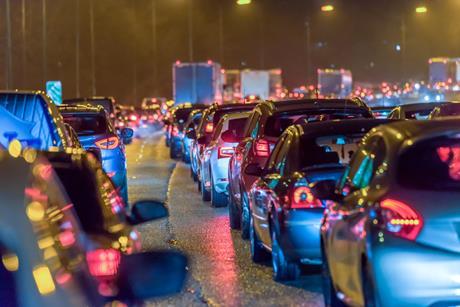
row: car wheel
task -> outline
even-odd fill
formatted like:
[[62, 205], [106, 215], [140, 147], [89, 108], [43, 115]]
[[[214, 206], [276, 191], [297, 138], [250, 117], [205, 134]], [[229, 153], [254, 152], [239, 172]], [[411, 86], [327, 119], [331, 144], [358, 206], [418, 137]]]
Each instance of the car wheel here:
[[333, 285], [332, 279], [328, 265], [327, 260], [324, 249], [322, 249], [322, 284], [324, 303], [326, 307], [344, 307], [346, 306], [343, 302], [338, 299], [337, 294]]
[[265, 261], [269, 259], [269, 254], [262, 245], [255, 231], [253, 218], [251, 216], [250, 219], [250, 233], [249, 237], [250, 241], [250, 252], [252, 261], [256, 263], [260, 263]]
[[241, 221], [241, 235], [244, 240], [245, 240], [249, 239], [250, 221], [250, 212], [249, 205], [247, 200], [247, 196], [245, 197], [246, 194], [242, 191], [242, 200]]
[[214, 182], [212, 179], [212, 174], [211, 176], [211, 206], [214, 207], [223, 207], [227, 206], [228, 202], [228, 199], [226, 194], [224, 193], [219, 193], [216, 191]]
[[289, 281], [298, 279], [300, 276], [300, 269], [299, 264], [293, 262], [289, 262], [286, 258], [282, 249], [279, 242], [273, 226], [271, 231], [272, 245], [272, 255], [273, 277], [274, 281]]
[[228, 205], [229, 215], [229, 220], [230, 228], [233, 229], [240, 229], [241, 227], [241, 221], [240, 219], [241, 215], [237, 207], [236, 206], [235, 201], [232, 195], [231, 189], [232, 188], [228, 187], [229, 193], [229, 201]]
[[200, 182], [200, 187], [202, 199], [204, 201], [210, 201], [211, 199], [211, 193], [208, 191], [207, 191], [205, 187], [203, 177], [202, 180]]
[[373, 307], [377, 306], [376, 300], [375, 289], [372, 277], [368, 265], [364, 264], [363, 263], [362, 274], [362, 287], [363, 295], [365, 306], [369, 307]]

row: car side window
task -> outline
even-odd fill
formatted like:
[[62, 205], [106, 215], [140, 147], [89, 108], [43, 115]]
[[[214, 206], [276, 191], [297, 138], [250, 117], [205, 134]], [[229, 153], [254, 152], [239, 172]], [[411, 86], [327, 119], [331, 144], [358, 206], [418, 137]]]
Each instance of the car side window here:
[[399, 116], [400, 112], [399, 108], [394, 109], [389, 115], [388, 118], [391, 119], [399, 119]]
[[368, 187], [376, 174], [377, 169], [381, 167], [384, 162], [386, 151], [386, 147], [384, 141], [381, 137], [376, 137], [376, 138], [369, 140], [364, 147], [360, 149], [354, 157], [352, 162], [350, 164], [350, 168], [345, 181], [345, 185], [349, 185], [352, 190], [362, 189]]
[[288, 172], [288, 164], [289, 162], [287, 158], [291, 144], [292, 136], [286, 134], [280, 138], [273, 151], [273, 153], [270, 157], [270, 161], [269, 163], [270, 169], [272, 169], [277, 173], [278, 173], [282, 176]]
[[221, 134], [223, 127], [225, 121], [221, 120], [220, 120], [218, 124], [217, 123], [217, 127], [214, 130], [213, 137], [212, 135], [212, 140], [210, 141], [214, 141], [218, 140], [218, 139]]
[[244, 132], [245, 137], [257, 138], [259, 128], [259, 124], [260, 114], [256, 109], [251, 115], [249, 119], [247, 120], [247, 124], [245, 128], [245, 134]]
[[286, 135], [282, 135], [279, 139], [275, 145], [271, 154], [267, 162], [265, 167], [266, 169], [275, 170], [276, 166], [276, 163], [278, 154], [283, 146], [284, 146], [284, 143], [287, 137]]

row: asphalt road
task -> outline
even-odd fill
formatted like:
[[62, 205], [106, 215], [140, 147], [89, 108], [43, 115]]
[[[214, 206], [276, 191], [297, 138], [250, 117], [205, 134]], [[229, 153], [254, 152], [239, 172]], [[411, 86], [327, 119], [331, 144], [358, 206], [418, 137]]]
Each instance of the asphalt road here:
[[272, 280], [270, 265], [258, 265], [251, 262], [249, 254], [249, 244], [241, 239], [239, 232], [230, 230], [228, 220], [227, 208], [212, 209], [208, 203], [202, 202], [192, 179], [187, 164], [169, 159], [169, 150], [164, 144], [164, 139], [161, 131], [148, 131], [143, 139], [137, 139], [127, 147], [129, 182], [129, 195], [131, 202], [141, 199], [159, 199], [167, 202], [170, 214], [169, 218], [163, 220], [142, 225], [139, 229], [142, 236], [144, 249], [177, 249], [188, 255], [190, 261], [189, 270], [189, 279], [185, 288], [181, 293], [172, 297], [146, 302], [152, 306], [315, 306], [322, 306], [321, 281], [318, 273], [304, 275], [299, 281], [288, 283], [277, 283]]

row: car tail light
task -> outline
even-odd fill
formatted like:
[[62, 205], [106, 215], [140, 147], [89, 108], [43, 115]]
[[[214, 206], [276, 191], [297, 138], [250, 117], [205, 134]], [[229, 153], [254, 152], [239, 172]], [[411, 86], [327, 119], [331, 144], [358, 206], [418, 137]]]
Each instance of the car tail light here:
[[117, 275], [121, 258], [121, 255], [119, 251], [114, 249], [99, 249], [87, 252], [86, 257], [89, 269], [92, 276], [97, 277], [105, 277], [107, 278], [114, 277]]
[[232, 156], [234, 152], [234, 148], [232, 147], [219, 147], [218, 150], [218, 159], [223, 158], [228, 158]]
[[322, 208], [323, 206], [322, 202], [318, 199], [314, 197], [309, 188], [305, 186], [299, 186], [301, 187], [296, 187], [293, 191], [291, 198], [290, 208], [292, 209], [315, 208]]
[[212, 133], [213, 131], [214, 126], [212, 122], [210, 122], [206, 124], [205, 131], [207, 133]]
[[172, 134], [173, 136], [177, 136], [179, 134], [179, 130], [178, 127], [174, 126], [172, 129]]
[[270, 151], [269, 142], [263, 139], [260, 139], [256, 141], [255, 146], [255, 153], [257, 157], [269, 157]]
[[137, 121], [138, 117], [136, 115], [132, 115], [128, 118], [132, 121]]
[[107, 149], [111, 150], [116, 148], [119, 146], [119, 142], [118, 137], [112, 136], [113, 137], [104, 138], [97, 141], [95, 143], [96, 146], [102, 149]]
[[420, 232], [423, 226], [423, 220], [422, 216], [413, 209], [409, 205], [397, 200], [391, 199], [386, 199], [380, 202], [380, 206], [382, 209], [382, 214], [384, 225], [387, 231], [394, 233], [397, 236], [410, 240], [415, 240]]

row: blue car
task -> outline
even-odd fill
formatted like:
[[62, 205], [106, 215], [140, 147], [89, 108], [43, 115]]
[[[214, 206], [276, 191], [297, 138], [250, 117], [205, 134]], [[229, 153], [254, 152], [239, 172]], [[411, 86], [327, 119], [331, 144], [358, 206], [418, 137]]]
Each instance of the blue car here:
[[94, 151], [95, 149], [99, 151], [102, 164], [104, 170], [112, 180], [118, 189], [120, 194], [127, 204], [128, 198], [127, 173], [125, 150], [124, 144], [130, 142], [134, 132], [129, 128], [121, 129], [120, 136], [112, 125], [107, 114], [102, 106], [80, 105], [62, 105], [58, 107], [63, 117], [65, 122], [75, 130], [83, 147], [88, 150]]

